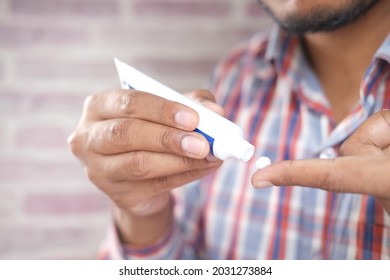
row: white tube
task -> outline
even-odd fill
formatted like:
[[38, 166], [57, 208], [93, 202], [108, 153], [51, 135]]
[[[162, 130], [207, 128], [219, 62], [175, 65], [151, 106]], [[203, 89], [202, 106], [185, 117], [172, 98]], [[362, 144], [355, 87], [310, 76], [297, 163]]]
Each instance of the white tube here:
[[134, 89], [150, 93], [159, 96], [163, 98], [183, 104], [197, 111], [199, 118], [199, 123], [196, 131], [205, 136], [209, 143], [211, 152], [214, 156], [221, 160], [225, 160], [233, 157], [246, 162], [251, 159], [254, 154], [254, 146], [244, 139], [242, 129], [232, 122], [181, 94], [156, 81], [130, 66], [115, 58], [115, 63], [119, 76], [122, 87], [128, 89]]

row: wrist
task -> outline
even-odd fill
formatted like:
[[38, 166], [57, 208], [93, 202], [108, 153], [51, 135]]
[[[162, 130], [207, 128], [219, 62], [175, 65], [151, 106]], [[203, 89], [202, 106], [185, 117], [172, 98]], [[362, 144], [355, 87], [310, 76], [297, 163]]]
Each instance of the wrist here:
[[152, 216], [159, 213], [159, 212], [164, 211], [165, 208], [172, 204], [172, 197], [170, 192], [166, 192], [166, 193], [161, 194], [151, 198], [147, 200], [142, 201], [137, 204], [132, 206], [127, 209], [126, 210], [133, 216], [141, 217], [145, 217]]
[[[113, 207], [113, 214], [115, 223], [121, 240], [124, 243], [131, 246], [147, 246], [154, 243], [168, 232], [172, 226], [173, 216], [173, 200], [170, 194], [168, 193], [163, 197], [143, 202], [136, 206], [131, 207], [131, 209], [123, 209], [116, 206]], [[153, 204], [154, 201], [157, 204]]]

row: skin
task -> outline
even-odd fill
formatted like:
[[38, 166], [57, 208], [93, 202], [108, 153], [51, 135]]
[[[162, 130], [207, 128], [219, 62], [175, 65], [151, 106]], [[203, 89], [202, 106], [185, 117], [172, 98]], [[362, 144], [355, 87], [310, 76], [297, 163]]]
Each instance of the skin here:
[[[153, 243], [166, 233], [171, 227], [173, 206], [171, 200], [170, 190], [205, 176], [214, 171], [220, 166], [221, 162], [209, 156], [209, 146], [204, 137], [192, 131], [196, 128], [199, 119], [197, 113], [188, 107], [143, 92], [124, 90], [117, 90], [92, 95], [86, 100], [81, 120], [68, 140], [72, 151], [84, 166], [85, 171], [91, 181], [113, 200], [113, 215], [122, 241], [130, 245], [143, 246]], [[373, 54], [389, 31], [390, 1], [379, 1], [364, 17], [360, 17], [354, 22], [330, 32], [307, 33], [301, 38], [309, 59], [323, 86], [325, 93], [330, 101], [335, 122], [340, 121], [358, 100], [359, 84], [362, 76]], [[267, 5], [277, 18], [282, 21], [286, 18], [297, 18], [312, 13], [319, 7], [327, 11], [338, 10], [346, 7], [346, 3], [360, 1], [356, 0], [333, 1], [329, 0], [263, 0], [263, 4]], [[252, 179], [253, 185], [264, 186], [258, 182], [270, 181], [275, 184], [283, 182], [276, 181], [272, 174], [282, 171], [287, 173], [286, 162], [255, 173]], [[214, 103], [213, 94], [203, 89], [190, 93], [191, 97], [202, 101], [204, 105], [223, 115], [223, 109]], [[337, 191], [362, 192], [361, 188], [344, 188], [341, 180]], [[387, 196], [377, 192], [383, 187], [378, 186], [377, 190], [365, 190], [381, 199]], [[366, 161], [367, 166], [372, 164]]]

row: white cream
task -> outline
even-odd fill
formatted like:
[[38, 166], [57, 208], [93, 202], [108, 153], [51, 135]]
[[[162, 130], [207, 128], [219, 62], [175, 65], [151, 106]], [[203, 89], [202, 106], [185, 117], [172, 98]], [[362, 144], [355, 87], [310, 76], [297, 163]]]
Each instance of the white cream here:
[[264, 168], [269, 165], [271, 164], [271, 162], [270, 158], [262, 156], [263, 157], [258, 158], [255, 163], [255, 167], [257, 171], [258, 170]]

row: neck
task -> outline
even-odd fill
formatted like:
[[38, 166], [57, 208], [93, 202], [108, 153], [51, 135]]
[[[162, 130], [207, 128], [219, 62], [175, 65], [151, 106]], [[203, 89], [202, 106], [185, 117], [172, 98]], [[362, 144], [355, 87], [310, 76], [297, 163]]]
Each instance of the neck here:
[[333, 116], [336, 122], [340, 121], [349, 113], [351, 109], [359, 100], [359, 89], [361, 80], [365, 72], [371, 61], [372, 57], [387, 35], [390, 29], [390, 1], [384, 0], [378, 3], [365, 14], [354, 22], [346, 26], [330, 32], [308, 34], [303, 37], [303, 41], [309, 60], [321, 83], [327, 97], [330, 103]]

